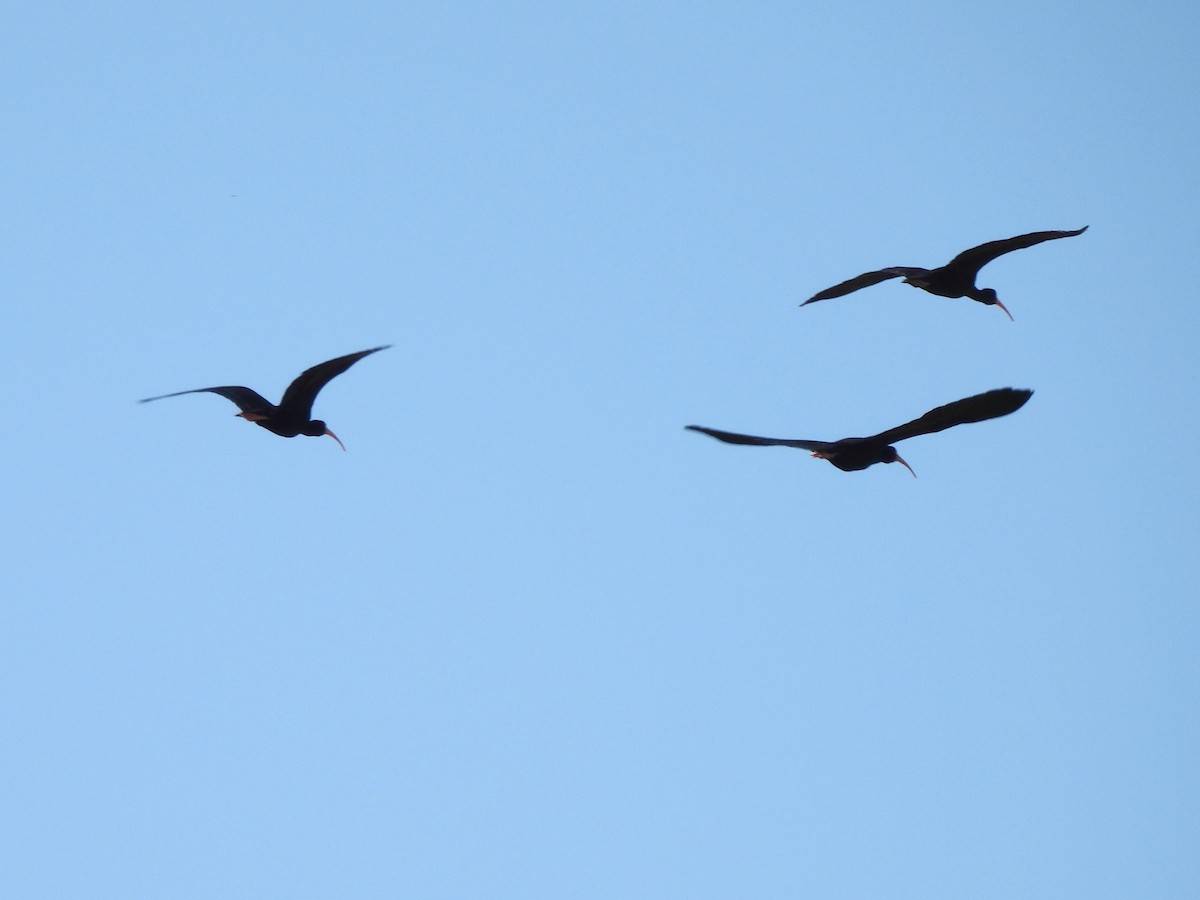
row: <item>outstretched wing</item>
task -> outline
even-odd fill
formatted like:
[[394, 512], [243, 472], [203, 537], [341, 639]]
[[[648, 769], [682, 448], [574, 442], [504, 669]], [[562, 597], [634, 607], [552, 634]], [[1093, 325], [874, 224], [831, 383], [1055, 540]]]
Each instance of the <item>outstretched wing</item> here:
[[1030, 247], [1045, 241], [1077, 236], [1087, 230], [1088, 225], [1080, 229], [1063, 231], [1059, 230], [1035, 232], [986, 243], [962, 252], [947, 264], [946, 268], [958, 267], [976, 272], [985, 265], [1000, 256], [1013, 251]]
[[314, 366], [301, 373], [287, 388], [280, 403], [280, 407], [289, 414], [308, 420], [311, 416], [311, 408], [317, 394], [330, 380], [344, 372], [356, 362], [369, 355], [392, 346], [384, 345], [379, 347], [346, 355]]
[[219, 386], [178, 392], [144, 399], [137, 401], [142, 403], [194, 393], [208, 392], [217, 394], [232, 401], [244, 412], [250, 412], [268, 415], [276, 409], [272, 404], [252, 389], [242, 386]]
[[805, 301], [801, 306], [817, 301], [839, 297], [893, 278], [926, 274], [929, 270], [917, 267], [889, 267], [880, 270], [864, 273], [820, 292]]
[[727, 443], [766, 446], [784, 446], [809, 450], [819, 450], [829, 447], [829, 442], [811, 440], [766, 438], [727, 432], [694, 425], [690, 425], [685, 428], [702, 433]]
[[982, 421], [1011, 414], [1025, 404], [1032, 395], [1032, 390], [1005, 388], [991, 391], [956, 401], [934, 409], [915, 420], [866, 439], [888, 444], [921, 435], [938, 432], [958, 425]]

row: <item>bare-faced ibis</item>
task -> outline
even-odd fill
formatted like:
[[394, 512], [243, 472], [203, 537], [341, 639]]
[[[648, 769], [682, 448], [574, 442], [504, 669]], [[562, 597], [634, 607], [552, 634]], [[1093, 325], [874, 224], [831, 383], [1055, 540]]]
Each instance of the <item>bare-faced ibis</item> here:
[[330, 436], [345, 450], [344, 444], [327, 426], [324, 421], [311, 419], [311, 409], [316, 396], [326, 384], [362, 358], [391, 346], [386, 345], [350, 354], [318, 364], [304, 371], [288, 386], [278, 406], [272, 404], [252, 389], [242, 386], [222, 386], [184, 391], [143, 399], [142, 403], [186, 394], [208, 392], [218, 394], [235, 403], [241, 410], [237, 415], [283, 437], [308, 436]]
[[846, 438], [832, 442], [812, 440], [767, 438], [728, 432], [692, 425], [686, 427], [728, 443], [767, 446], [787, 446], [811, 451], [813, 457], [826, 459], [842, 471], [855, 471], [865, 469], [874, 464], [900, 462], [915, 476], [915, 472], [890, 444], [917, 436], [941, 431], [955, 426], [1004, 416], [1014, 412], [1026, 403], [1033, 392], [1025, 389], [1002, 388], [990, 391], [941, 406], [908, 423], [870, 437], [860, 438]]
[[865, 273], [817, 293], [801, 305], [842, 296], [889, 279], [903, 277], [905, 283], [939, 296], [954, 298], [968, 297], [983, 304], [999, 306], [1012, 320], [1012, 315], [998, 298], [995, 289], [975, 287], [975, 281], [981, 268], [1001, 255], [1046, 241], [1081, 235], [1089, 226], [1071, 231], [1041, 231], [989, 242], [960, 253], [944, 266], [934, 269], [896, 266]]

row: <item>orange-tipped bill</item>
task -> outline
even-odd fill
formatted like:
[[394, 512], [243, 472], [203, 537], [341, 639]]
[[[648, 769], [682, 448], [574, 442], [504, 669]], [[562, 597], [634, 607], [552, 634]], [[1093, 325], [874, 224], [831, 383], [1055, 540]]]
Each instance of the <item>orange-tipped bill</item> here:
[[344, 452], [346, 449], [344, 445], [336, 435], [330, 430], [327, 427], [323, 434], [331, 437], [338, 442]]

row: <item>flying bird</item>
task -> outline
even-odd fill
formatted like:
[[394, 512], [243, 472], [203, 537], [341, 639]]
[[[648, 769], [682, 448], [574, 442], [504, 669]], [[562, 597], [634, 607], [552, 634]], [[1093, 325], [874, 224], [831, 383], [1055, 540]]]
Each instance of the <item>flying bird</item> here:
[[996, 291], [990, 288], [979, 289], [974, 284], [981, 268], [1001, 255], [1046, 241], [1081, 235], [1089, 226], [1080, 229], [1071, 231], [1041, 231], [989, 242], [962, 252], [945, 265], [934, 269], [896, 266], [865, 273], [819, 292], [804, 302], [801, 306], [818, 301], [839, 297], [893, 278], [903, 277], [905, 283], [939, 296], [954, 298], [968, 297], [983, 304], [997, 306], [1012, 319], [1012, 315], [998, 298]]
[[938, 432], [955, 426], [1004, 416], [1014, 412], [1026, 403], [1032, 394], [1031, 390], [1003, 388], [955, 401], [931, 410], [915, 420], [872, 436], [847, 438], [832, 442], [813, 440], [767, 438], [728, 432], [692, 425], [686, 427], [728, 443], [767, 446], [787, 446], [811, 451], [813, 457], [827, 460], [842, 471], [858, 471], [878, 463], [900, 462], [916, 477], [915, 472], [890, 444], [917, 436]]
[[327, 426], [324, 421], [311, 419], [311, 409], [316, 396], [328, 382], [345, 371], [362, 358], [391, 346], [385, 345], [350, 354], [318, 364], [304, 371], [288, 386], [278, 406], [272, 404], [255, 391], [245, 386], [222, 386], [184, 391], [148, 398], [138, 401], [142, 403], [186, 394], [207, 392], [217, 394], [235, 403], [241, 410], [237, 415], [283, 437], [308, 436], [330, 436], [345, 450], [344, 444]]

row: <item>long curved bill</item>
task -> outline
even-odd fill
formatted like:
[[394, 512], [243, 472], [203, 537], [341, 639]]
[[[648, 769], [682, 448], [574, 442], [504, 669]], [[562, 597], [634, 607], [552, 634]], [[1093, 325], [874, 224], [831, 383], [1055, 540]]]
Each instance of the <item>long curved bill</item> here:
[[914, 478], [917, 477], [915, 472], [907, 462], [897, 454], [895, 461], [900, 463], [906, 467], [910, 472]]
[[1015, 321], [1015, 320], [1011, 313], [1007, 309], [1005, 305], [998, 299], [995, 300], [995, 305], [999, 307], [1003, 311], [1004, 311], [1011, 321]]
[[338, 442], [344, 452], [346, 449], [344, 445], [336, 435], [330, 430], [327, 427], [323, 434], [331, 437]]

